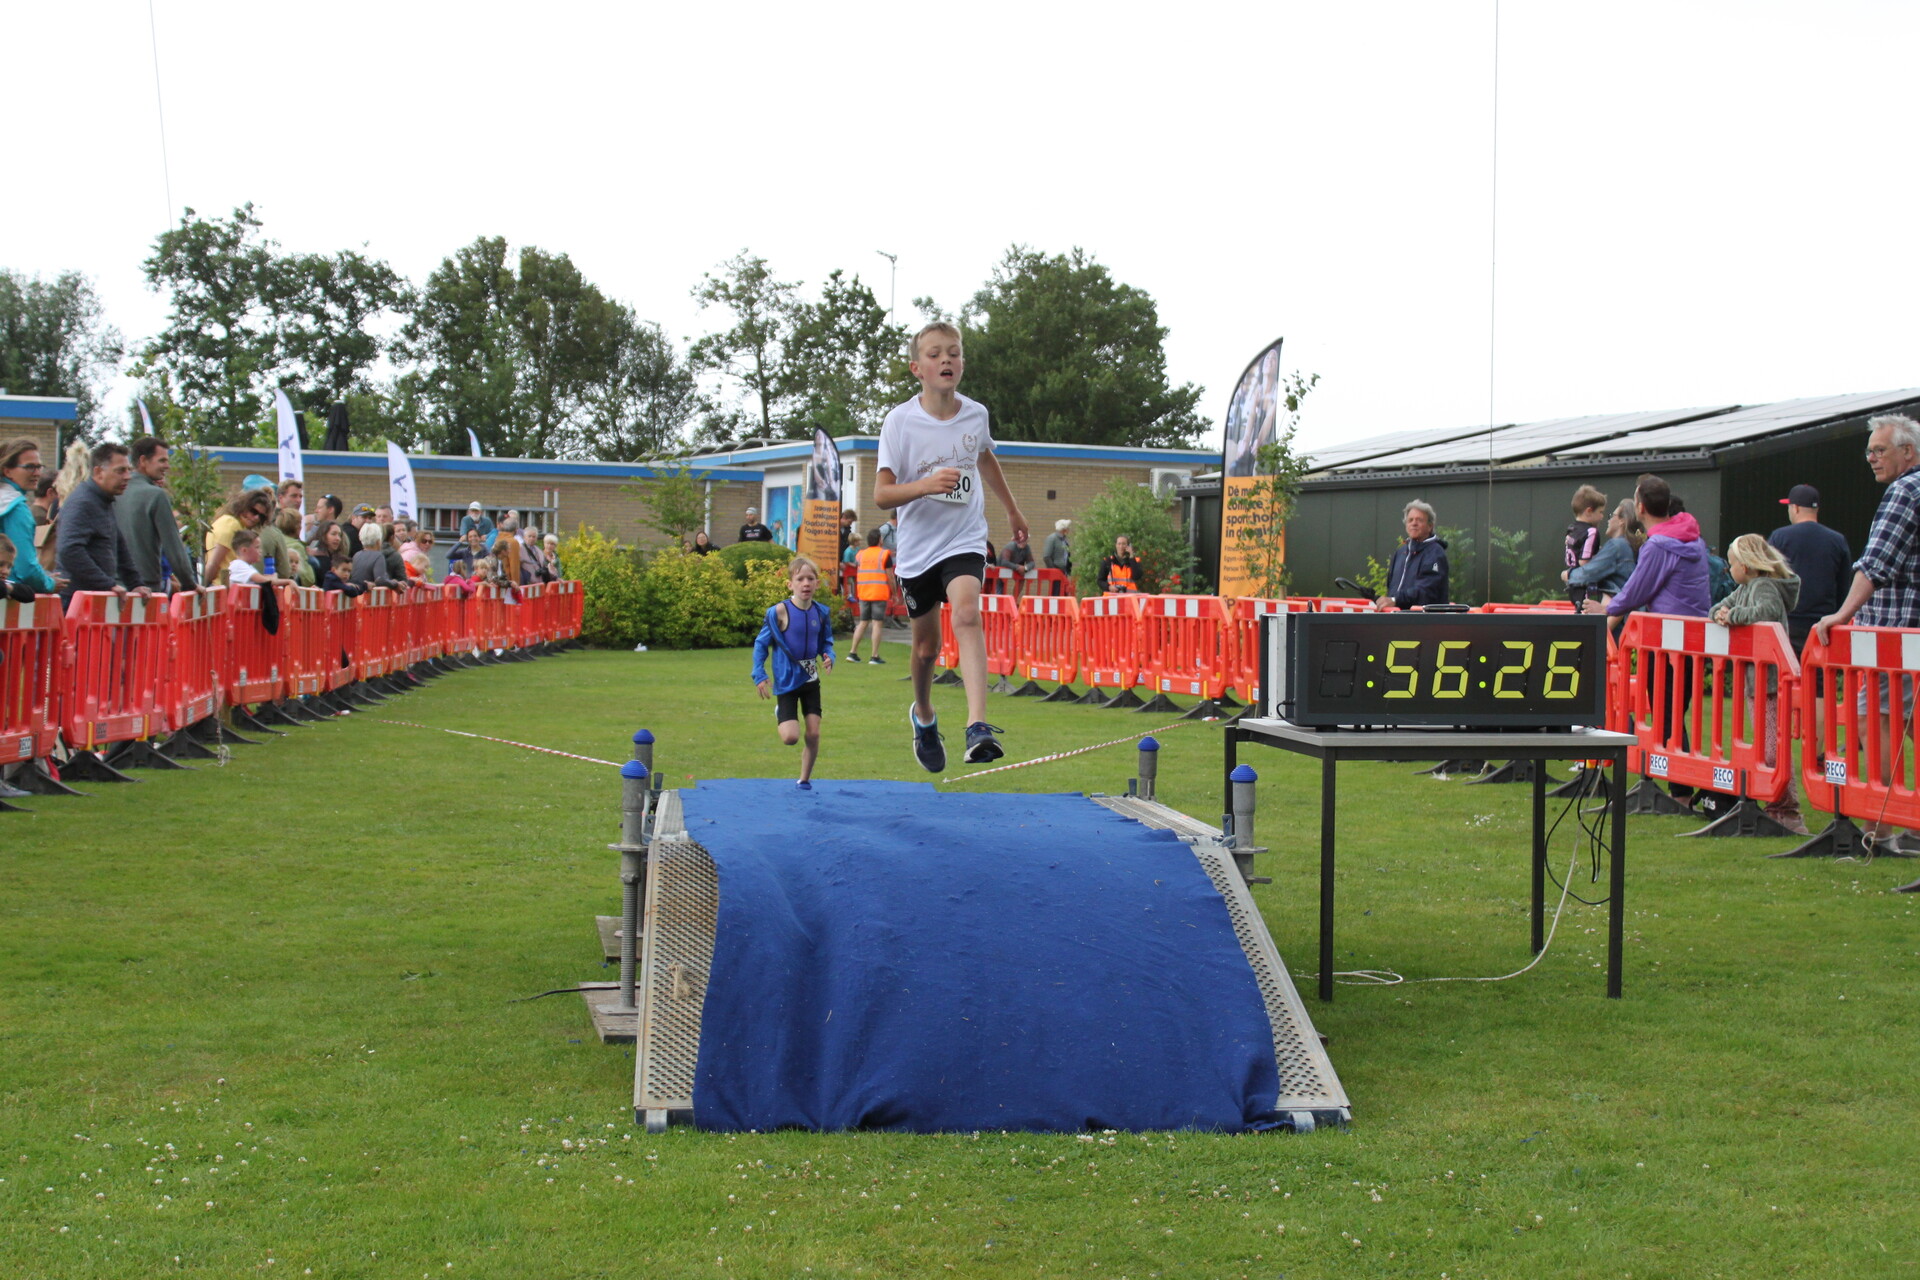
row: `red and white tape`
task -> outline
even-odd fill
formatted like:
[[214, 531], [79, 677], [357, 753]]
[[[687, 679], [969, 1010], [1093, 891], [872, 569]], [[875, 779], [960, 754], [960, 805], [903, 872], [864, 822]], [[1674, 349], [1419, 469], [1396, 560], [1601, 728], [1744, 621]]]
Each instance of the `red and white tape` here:
[[1170, 729], [1198, 722], [1182, 720], [1158, 728], [1145, 730], [1134, 735], [1039, 757], [1033, 759], [966, 774], [940, 779], [937, 785], [946, 785], [956, 781], [973, 779], [1000, 772], [1053, 762], [1137, 740], [1154, 734], [1163, 733]]
[[616, 768], [622, 767], [620, 763], [501, 738], [386, 718], [373, 718], [375, 723], [384, 723], [418, 728], [509, 745], [533, 751]]

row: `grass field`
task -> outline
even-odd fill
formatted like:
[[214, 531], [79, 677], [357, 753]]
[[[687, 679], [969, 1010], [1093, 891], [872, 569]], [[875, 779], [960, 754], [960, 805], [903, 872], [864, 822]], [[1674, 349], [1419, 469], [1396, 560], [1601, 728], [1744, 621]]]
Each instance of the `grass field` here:
[[[0, 815], [0, 1277], [288, 1276], [353, 1277], [875, 1276], [1908, 1277], [1920, 1270], [1920, 1157], [1916, 1157], [1916, 901], [1890, 892], [1916, 865], [1764, 860], [1791, 842], [1675, 839], [1691, 819], [1631, 820], [1625, 1000], [1603, 999], [1604, 910], [1570, 904], [1547, 959], [1513, 982], [1343, 987], [1332, 1006], [1306, 1001], [1356, 1108], [1351, 1129], [1300, 1135], [715, 1135], [679, 1130], [654, 1139], [631, 1124], [631, 1051], [599, 1045], [577, 996], [516, 999], [603, 977], [592, 916], [616, 910], [617, 785], [609, 769], [380, 720], [488, 733], [619, 760], [635, 727], [653, 728], [670, 785], [705, 776], [786, 776], [794, 767], [737, 653], [590, 653], [454, 674], [387, 706], [233, 753], [232, 763]], [[1343, 769], [1340, 966], [1421, 977], [1504, 974], [1526, 961], [1527, 789], [1429, 781], [1404, 764]], [[1313, 763], [1256, 750], [1267, 885], [1255, 892], [1294, 970], [1312, 967], [1318, 789]], [[901, 662], [832, 673], [820, 776], [910, 778]], [[996, 698], [1014, 760], [1133, 733], [1169, 718]], [[1217, 823], [1220, 729], [1191, 723], [1162, 734], [1161, 798]], [[959, 785], [998, 790], [1121, 790], [1134, 762], [1124, 746]], [[959, 691], [938, 691], [955, 742]]]

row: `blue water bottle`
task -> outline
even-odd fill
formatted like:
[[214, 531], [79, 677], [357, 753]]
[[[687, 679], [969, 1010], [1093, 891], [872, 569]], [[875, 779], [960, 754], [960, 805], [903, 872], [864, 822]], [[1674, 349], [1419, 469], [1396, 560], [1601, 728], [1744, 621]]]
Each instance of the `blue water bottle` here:
[[263, 568], [265, 575], [270, 577], [275, 575], [275, 558], [271, 556], [266, 556], [263, 561]]

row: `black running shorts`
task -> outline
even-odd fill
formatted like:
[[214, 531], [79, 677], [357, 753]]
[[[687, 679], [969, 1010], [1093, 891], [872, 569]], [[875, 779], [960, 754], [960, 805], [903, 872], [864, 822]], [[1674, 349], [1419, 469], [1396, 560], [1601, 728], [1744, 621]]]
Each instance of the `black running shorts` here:
[[984, 583], [985, 556], [981, 553], [964, 553], [942, 560], [921, 574], [901, 580], [910, 618], [918, 618], [934, 611], [947, 600], [947, 587], [950, 582], [960, 577], [969, 577]]

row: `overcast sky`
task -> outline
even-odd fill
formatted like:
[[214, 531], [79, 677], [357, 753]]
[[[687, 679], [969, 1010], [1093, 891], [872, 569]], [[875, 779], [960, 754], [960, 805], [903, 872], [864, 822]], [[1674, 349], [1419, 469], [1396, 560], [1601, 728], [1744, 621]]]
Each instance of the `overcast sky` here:
[[1320, 373], [1301, 438], [1322, 443], [1397, 429], [1876, 390], [1919, 384], [1920, 167], [1914, 164], [1920, 6], [1905, 2], [1573, 4], [1507, 0], [1486, 2], [1109, 6], [1022, 4], [446, 5], [338, 0], [323, 7], [153, 0], [172, 198], [163, 169], [147, 4], [134, 0], [17, 7], [8, 15], [10, 147], [0, 211], [0, 265], [34, 273], [76, 268], [94, 277], [114, 322], [134, 341], [160, 327], [164, 305], [145, 288], [138, 264], [184, 205], [219, 216], [249, 199], [285, 248], [320, 252], [363, 244], [415, 280], [480, 234], [568, 253], [592, 281], [682, 339], [706, 328], [690, 292], [703, 273], [745, 247], [808, 287], [843, 266], [889, 301], [888, 251], [897, 254], [900, 319], [921, 294], [957, 308], [1013, 242], [1056, 253], [1077, 245], [1158, 301], [1173, 380], [1203, 385], [1202, 411], [1218, 426], [1239, 370], [1273, 336], [1285, 335], [1286, 368]]

